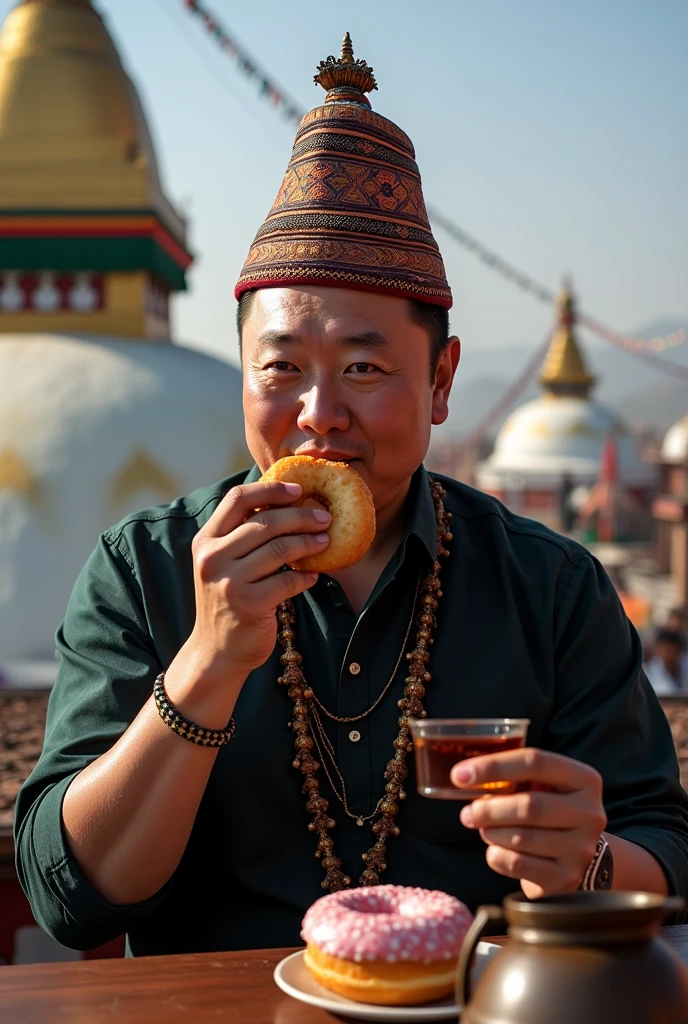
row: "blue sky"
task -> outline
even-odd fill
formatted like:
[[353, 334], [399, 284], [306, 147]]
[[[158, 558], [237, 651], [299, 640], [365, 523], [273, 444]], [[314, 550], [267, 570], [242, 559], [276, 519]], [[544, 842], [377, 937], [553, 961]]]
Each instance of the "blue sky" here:
[[[583, 308], [621, 330], [667, 315], [688, 316], [688, 60], [688, 1], [679, 0], [437, 0], [382, 2], [350, 0], [346, 6], [316, 3], [203, 1], [304, 108], [316, 105], [322, 92], [311, 84], [317, 62], [338, 49], [344, 29], [351, 31], [356, 54], [374, 66], [380, 89], [372, 97], [374, 107], [406, 129], [415, 143], [426, 199], [506, 257], [548, 285], [556, 286], [564, 272], [572, 274]], [[96, 0], [139, 91], [152, 126], [164, 183], [171, 198], [188, 212], [197, 264], [190, 276], [191, 293], [175, 302], [176, 337], [235, 361], [232, 289], [250, 242], [271, 204], [289, 158], [295, 128], [278, 117], [178, 0]], [[516, 340], [538, 342], [549, 323], [549, 310], [481, 265], [436, 228], [456, 301], [451, 321], [467, 347], [496, 348]], [[0, 0], [2, 18], [13, 4]]]

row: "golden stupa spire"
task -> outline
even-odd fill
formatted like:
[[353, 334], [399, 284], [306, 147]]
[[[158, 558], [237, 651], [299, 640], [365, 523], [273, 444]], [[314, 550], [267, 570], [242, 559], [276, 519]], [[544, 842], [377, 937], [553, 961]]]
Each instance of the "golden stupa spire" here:
[[169, 338], [169, 294], [185, 288], [185, 271], [192, 259], [186, 245], [186, 225], [163, 192], [151, 138], [139, 99], [102, 18], [90, 0], [20, 0], [9, 13], [0, 32], [0, 210], [4, 231], [0, 260], [0, 332], [69, 331], [142, 338]]
[[102, 18], [88, 0], [23, 0], [9, 14], [0, 32], [0, 204], [29, 209], [50, 206], [64, 208], [132, 207], [155, 204], [153, 193], [160, 190], [154, 151], [137, 96]]
[[20, 0], [17, 6], [25, 5], [31, 3], [40, 3], [47, 4], [51, 3], [55, 4], [60, 3], [66, 3], [71, 6], [92, 8], [92, 0]]
[[574, 331], [576, 320], [575, 303], [569, 282], [565, 282], [558, 300], [558, 322], [543, 365], [540, 382], [548, 393], [558, 396], [586, 397], [595, 381], [595, 377], [588, 371]]

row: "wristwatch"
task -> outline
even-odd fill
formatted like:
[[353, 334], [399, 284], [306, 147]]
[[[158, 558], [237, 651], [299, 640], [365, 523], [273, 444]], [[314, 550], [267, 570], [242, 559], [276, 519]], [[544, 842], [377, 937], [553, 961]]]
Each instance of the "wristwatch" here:
[[585, 873], [578, 890], [585, 891], [602, 891], [611, 889], [613, 878], [613, 857], [609, 843], [602, 835], [598, 842], [595, 854]]

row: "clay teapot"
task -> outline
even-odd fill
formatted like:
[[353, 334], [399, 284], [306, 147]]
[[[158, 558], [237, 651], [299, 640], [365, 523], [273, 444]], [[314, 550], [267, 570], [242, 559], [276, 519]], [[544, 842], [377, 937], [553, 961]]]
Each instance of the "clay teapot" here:
[[[518, 893], [505, 898], [503, 907], [481, 906], [464, 942], [458, 962], [456, 994], [457, 1004], [462, 1007], [461, 1024], [679, 1024], [688, 1024], [688, 971], [675, 952], [658, 937], [660, 925], [668, 915], [684, 908], [683, 899], [642, 892], [579, 892], [530, 900]], [[478, 980], [474, 993], [470, 992], [470, 968], [478, 941], [494, 925], [508, 925], [509, 940], [491, 960]]]

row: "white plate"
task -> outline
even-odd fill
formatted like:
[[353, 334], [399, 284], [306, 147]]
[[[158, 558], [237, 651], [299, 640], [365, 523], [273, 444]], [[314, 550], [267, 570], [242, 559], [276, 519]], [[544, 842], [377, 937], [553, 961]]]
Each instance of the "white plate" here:
[[[320, 986], [304, 963], [304, 951], [300, 950], [279, 962], [274, 970], [274, 980], [282, 991], [300, 1001], [343, 1016], [366, 1021], [403, 1022], [410, 1024], [457, 1019], [458, 1009], [452, 998], [414, 1006], [383, 1006], [352, 1001]], [[476, 950], [475, 979], [493, 954], [502, 947], [488, 942], [480, 942]]]

